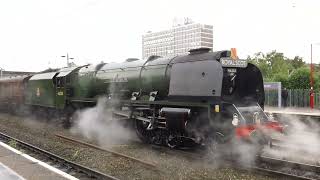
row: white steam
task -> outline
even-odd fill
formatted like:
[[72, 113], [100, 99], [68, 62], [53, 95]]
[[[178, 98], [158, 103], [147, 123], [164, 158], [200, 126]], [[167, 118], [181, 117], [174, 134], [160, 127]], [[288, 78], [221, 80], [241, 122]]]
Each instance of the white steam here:
[[292, 115], [284, 115], [279, 117], [279, 121], [285, 119], [285, 125], [287, 125], [286, 132], [283, 134], [269, 131], [271, 138], [274, 139], [273, 144], [276, 145], [274, 148], [270, 148], [267, 143], [264, 147], [257, 144], [251, 144], [244, 141], [240, 141], [235, 139], [229, 144], [219, 148], [211, 148], [215, 151], [208, 154], [214, 165], [220, 165], [226, 160], [231, 159], [237, 163], [241, 165], [246, 166], [255, 165], [256, 156], [259, 155], [267, 156], [276, 158], [310, 164], [320, 165], [320, 123], [313, 119], [300, 119], [296, 116]]
[[309, 118], [307, 119], [300, 119], [296, 116], [292, 115], [284, 115], [279, 117], [282, 118], [287, 119], [287, 123], [288, 127], [286, 128], [286, 132], [284, 135], [278, 134], [272, 138], [277, 140], [273, 144], [280, 146], [280, 149], [268, 149], [264, 152], [268, 155], [279, 158], [284, 159], [302, 162], [305, 163], [320, 164], [320, 125], [316, 121]]
[[223, 166], [227, 163], [228, 164], [231, 162], [233, 162], [240, 165], [245, 166], [245, 167], [254, 165], [255, 163], [256, 156], [259, 151], [259, 147], [252, 145], [254, 144], [245, 143], [247, 142], [237, 140], [233, 140], [233, 141], [227, 144], [226, 144], [219, 145], [219, 147], [211, 152], [206, 154], [206, 159], [208, 159], [213, 167], [218, 167]]
[[91, 140], [97, 141], [98, 144], [102, 146], [107, 146], [119, 144], [123, 144], [128, 142], [131, 140], [135, 139], [135, 135], [129, 127], [125, 127], [119, 120], [112, 117], [112, 107], [107, 107], [108, 103], [106, 98], [100, 98], [96, 106], [91, 108], [87, 108], [83, 110], [76, 112], [76, 119], [74, 125], [70, 130], [74, 133], [80, 134], [83, 136]]

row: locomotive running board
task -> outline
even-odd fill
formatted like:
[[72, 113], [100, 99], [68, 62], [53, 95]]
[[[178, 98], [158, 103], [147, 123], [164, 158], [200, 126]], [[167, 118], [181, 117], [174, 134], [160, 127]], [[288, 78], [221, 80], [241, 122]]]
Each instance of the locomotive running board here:
[[113, 111], [113, 114], [119, 116], [125, 117], [129, 119], [131, 118], [132, 119], [136, 119], [142, 121], [149, 122], [150, 124], [150, 119], [139, 116], [134, 115], [130, 115], [129, 111], [128, 113], [121, 111]]

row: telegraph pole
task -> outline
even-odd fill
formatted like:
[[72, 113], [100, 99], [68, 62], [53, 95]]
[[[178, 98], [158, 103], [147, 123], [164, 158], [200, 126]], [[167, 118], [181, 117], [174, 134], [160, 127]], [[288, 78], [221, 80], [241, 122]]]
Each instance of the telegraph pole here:
[[0, 80], [3, 76], [3, 71], [4, 69], [0, 67]]
[[69, 61], [69, 58], [71, 60], [75, 58], [70, 58], [68, 54], [68, 52], [66, 56], [60, 56], [64, 58], [66, 57], [67, 63], [67, 67], [70, 67], [71, 65]]
[[313, 75], [313, 65], [312, 61], [313, 57], [312, 48], [312, 43], [311, 46], [311, 56], [310, 71], [310, 108], [313, 109], [314, 107], [314, 91], [313, 86], [314, 82]]

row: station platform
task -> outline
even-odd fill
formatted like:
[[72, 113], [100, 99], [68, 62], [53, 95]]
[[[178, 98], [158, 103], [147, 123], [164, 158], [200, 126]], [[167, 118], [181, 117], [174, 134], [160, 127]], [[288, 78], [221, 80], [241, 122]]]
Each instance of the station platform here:
[[302, 108], [291, 107], [283, 108], [273, 107], [265, 106], [264, 110], [266, 111], [264, 112], [270, 113], [294, 115], [311, 116], [320, 116], [320, 109]]
[[44, 180], [42, 179], [51, 180], [64, 180], [69, 179], [76, 180], [76, 178], [66, 173], [32, 157], [17, 150], [2, 142], [0, 142], [0, 179], [7, 180]]

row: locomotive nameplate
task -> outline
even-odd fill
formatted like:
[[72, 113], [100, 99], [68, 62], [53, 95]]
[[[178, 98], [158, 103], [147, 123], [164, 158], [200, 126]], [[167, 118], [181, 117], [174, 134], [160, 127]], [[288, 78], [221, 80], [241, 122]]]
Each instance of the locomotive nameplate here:
[[236, 60], [228, 58], [222, 58], [221, 57], [220, 62], [223, 67], [238, 67], [243, 68], [247, 67], [248, 63], [247, 60], [238, 59]]

